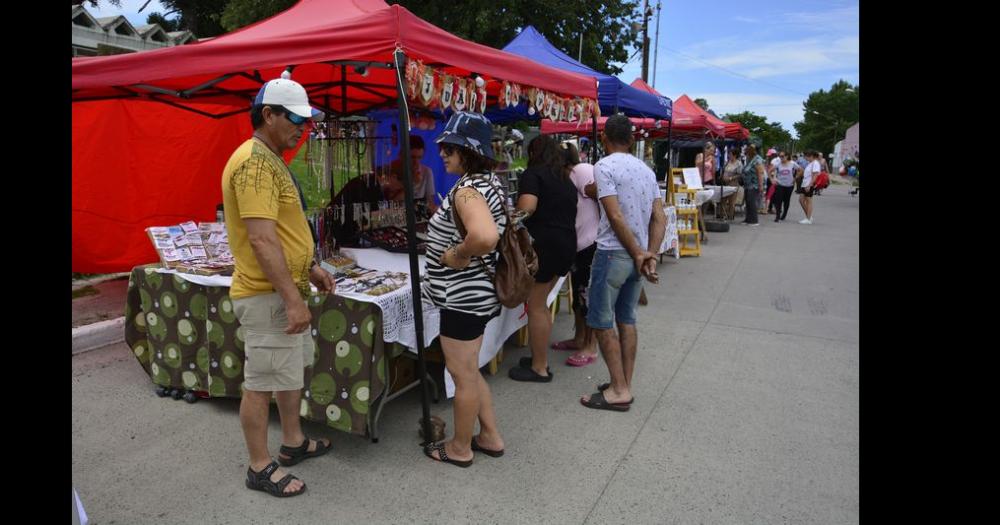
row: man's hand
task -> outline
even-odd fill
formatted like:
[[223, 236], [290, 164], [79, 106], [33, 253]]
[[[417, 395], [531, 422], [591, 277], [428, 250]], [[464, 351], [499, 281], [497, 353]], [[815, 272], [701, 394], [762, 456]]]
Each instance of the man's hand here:
[[317, 264], [310, 269], [309, 276], [310, 282], [316, 286], [320, 293], [328, 294], [334, 292], [336, 288], [335, 278], [328, 272], [319, 265]]
[[648, 281], [654, 284], [658, 284], [659, 280], [657, 271], [656, 270], [657, 265], [656, 258], [652, 258], [646, 260], [641, 273], [645, 276]]
[[658, 257], [650, 251], [639, 251], [633, 258], [636, 270], [642, 275], [646, 276], [646, 266], [650, 260], [654, 261], [654, 270], [655, 268], [655, 261]]
[[285, 333], [292, 335], [304, 332], [309, 329], [311, 320], [311, 313], [303, 300], [293, 300], [290, 305], [286, 303], [286, 311], [288, 319], [288, 324]]

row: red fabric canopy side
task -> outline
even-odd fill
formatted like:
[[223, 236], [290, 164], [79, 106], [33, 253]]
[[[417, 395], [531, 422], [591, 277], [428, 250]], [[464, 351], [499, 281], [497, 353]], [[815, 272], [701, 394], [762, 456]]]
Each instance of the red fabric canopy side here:
[[[144, 231], [148, 226], [167, 226], [190, 220], [214, 222], [216, 205], [221, 203], [221, 173], [231, 154], [252, 132], [249, 116], [244, 113], [223, 119], [212, 119], [167, 105], [146, 101], [107, 100], [72, 104], [72, 221], [73, 271], [91, 273], [123, 271], [135, 265], [158, 261], [157, 255]], [[286, 152], [286, 161], [294, 156], [305, 140], [294, 149]]]
[[[593, 135], [593, 128], [591, 120], [580, 124], [569, 122], [557, 122], [547, 119], [541, 120], [540, 132], [543, 134], [571, 134], [589, 136]], [[649, 134], [649, 138], [667, 137], [667, 122], [663, 120], [648, 118], [631, 117], [630, 120], [635, 128], [633, 132], [636, 135], [639, 131], [646, 130]], [[603, 131], [606, 122], [609, 117], [600, 117], [598, 120], [598, 132]], [[660, 127], [656, 128], [659, 121]]]
[[750, 132], [738, 122], [731, 123], [725, 123], [725, 137], [729, 139], [745, 140], [749, 138]]
[[636, 77], [630, 85], [633, 87], [652, 94], [662, 97], [664, 96], [644, 81], [639, 77]]
[[709, 114], [692, 101], [687, 95], [681, 95], [674, 103], [672, 123], [674, 133], [705, 133], [720, 137], [725, 136], [725, 123]]

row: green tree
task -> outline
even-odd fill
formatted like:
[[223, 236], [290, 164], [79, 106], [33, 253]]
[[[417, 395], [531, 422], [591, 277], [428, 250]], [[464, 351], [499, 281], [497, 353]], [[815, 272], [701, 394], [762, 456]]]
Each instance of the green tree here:
[[230, 0], [221, 14], [220, 22], [223, 28], [228, 32], [232, 31], [270, 17], [290, 8], [295, 4], [298, 0]]
[[159, 24], [166, 32], [171, 32], [179, 30], [179, 20], [175, 18], [173, 19], [168, 19], [162, 14], [158, 12], [154, 12], [147, 16], [146, 23], [149, 24]]
[[700, 98], [696, 98], [693, 102], [704, 110], [708, 110], [709, 109], [709, 105], [706, 99]]
[[462, 38], [499, 49], [513, 39], [523, 27], [531, 24], [557, 48], [574, 58], [578, 58], [581, 33], [583, 34], [583, 53], [581, 61], [596, 70], [609, 74], [619, 74], [623, 69], [613, 64], [629, 61], [628, 46], [638, 46], [641, 34], [634, 31], [632, 22], [641, 22], [641, 4], [636, 0], [467, 0], [458, 5], [454, 1], [430, 0], [388, 0], [389, 4], [400, 4], [421, 18]]
[[738, 122], [751, 133], [750, 139], [753, 143], [761, 145], [766, 148], [775, 147], [785, 149], [789, 149], [791, 145], [792, 139], [790, 132], [784, 129], [782, 125], [778, 122], [772, 122], [768, 123], [765, 116], [758, 115], [750, 111], [733, 114], [726, 114], [722, 117], [729, 122]]
[[821, 90], [811, 93], [803, 105], [803, 120], [793, 124], [799, 136], [800, 149], [814, 149], [826, 154], [833, 152], [834, 143], [843, 139], [846, 129], [859, 121], [859, 85], [853, 85], [841, 79], [832, 86], [829, 91]]
[[228, 2], [227, 0], [160, 0], [160, 4], [164, 7], [165, 11], [162, 15], [164, 19], [175, 14], [180, 15], [174, 30], [190, 30], [197, 38], [204, 38], [217, 36], [227, 32], [220, 24], [221, 16]]

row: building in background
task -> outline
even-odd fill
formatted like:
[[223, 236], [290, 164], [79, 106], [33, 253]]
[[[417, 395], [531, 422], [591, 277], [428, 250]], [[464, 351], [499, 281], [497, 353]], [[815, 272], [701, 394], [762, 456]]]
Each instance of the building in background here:
[[123, 16], [95, 18], [81, 5], [72, 5], [72, 56], [93, 56], [118, 54], [157, 49], [196, 42], [197, 38], [189, 31], [166, 32], [159, 24], [151, 24], [135, 27]]

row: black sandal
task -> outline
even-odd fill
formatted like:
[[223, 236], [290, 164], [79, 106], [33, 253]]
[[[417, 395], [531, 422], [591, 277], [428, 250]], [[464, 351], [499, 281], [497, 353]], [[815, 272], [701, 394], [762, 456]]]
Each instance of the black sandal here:
[[262, 491], [277, 497], [292, 497], [302, 494], [306, 489], [304, 482], [300, 490], [293, 492], [285, 492], [285, 489], [291, 481], [300, 479], [289, 473], [277, 482], [271, 481], [270, 477], [279, 467], [277, 462], [273, 461], [259, 472], [255, 472], [248, 466], [246, 485], [248, 489]]
[[472, 437], [471, 448], [474, 452], [481, 452], [489, 456], [497, 458], [504, 455], [504, 450], [492, 450], [484, 448], [479, 445], [477, 441], [478, 435]]
[[598, 392], [591, 395], [589, 401], [584, 401], [581, 397], [580, 403], [584, 406], [589, 408], [625, 412], [630, 410], [631, 404], [629, 403], [609, 403], [604, 397], [603, 392]]
[[510, 378], [517, 381], [530, 382], [539, 382], [544, 383], [551, 382], [553, 375], [551, 371], [548, 367], [546, 369], [548, 376], [541, 376], [529, 366], [520, 366], [519, 362], [519, 366], [511, 368], [508, 374]]
[[280, 453], [289, 457], [287, 460], [279, 455], [278, 462], [283, 466], [292, 466], [308, 458], [320, 456], [328, 452], [332, 447], [326, 444], [321, 440], [315, 440], [317, 444], [316, 449], [312, 452], [308, 452], [308, 446], [311, 439], [306, 437], [302, 445], [298, 447], [290, 447], [282, 445], [279, 450]]
[[[609, 383], [604, 383], [597, 386], [598, 390], [598, 391], [603, 393], [603, 392], [609, 388], [610, 388], [611, 384]], [[635, 399], [634, 395], [632, 400], [628, 402], [622, 404], [629, 404], [633, 403]]]
[[[473, 460], [462, 461], [449, 458], [446, 452], [444, 442], [440, 443], [431, 443], [424, 447], [424, 453], [433, 460], [453, 464], [463, 468], [467, 468], [473, 464]], [[435, 458], [431, 453], [436, 450], [438, 451], [439, 457]]]

